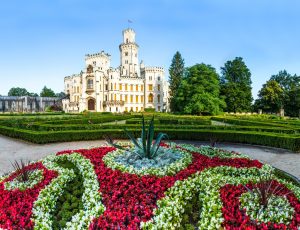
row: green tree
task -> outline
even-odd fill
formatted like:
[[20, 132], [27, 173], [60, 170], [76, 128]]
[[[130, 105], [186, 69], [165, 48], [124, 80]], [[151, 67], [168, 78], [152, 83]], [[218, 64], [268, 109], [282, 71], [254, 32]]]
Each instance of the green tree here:
[[258, 98], [255, 102], [255, 108], [260, 109], [261, 109], [267, 112], [278, 113], [280, 108], [282, 108], [284, 100], [284, 91], [278, 82], [274, 80], [268, 80], [262, 87], [258, 94]]
[[169, 81], [170, 87], [169, 85], [170, 91], [170, 108], [172, 112], [177, 112], [178, 110], [178, 106], [176, 103], [176, 96], [178, 88], [184, 76], [185, 69], [184, 64], [184, 60], [179, 52], [177, 51], [173, 57], [171, 65], [169, 69], [169, 73], [170, 77]]
[[285, 112], [288, 116], [297, 117], [300, 115], [300, 86], [296, 84], [293, 84], [287, 94], [287, 99], [285, 102]]
[[56, 97], [61, 98], [67, 97], [65, 96], [67, 95], [63, 92], [59, 92], [61, 93], [56, 93]]
[[252, 90], [251, 83], [252, 85], [251, 77], [251, 73], [241, 57], [237, 57], [231, 61], [227, 61], [223, 67], [221, 67], [221, 95], [225, 97], [225, 101], [227, 105], [227, 112], [247, 112], [251, 110], [251, 103], [253, 99], [251, 90]]
[[26, 96], [28, 95], [28, 91], [24, 88], [16, 87], [14, 87], [10, 89], [8, 93], [8, 96]]
[[48, 89], [45, 85], [40, 94], [41, 97], [55, 97], [56, 96], [53, 90], [49, 88]]
[[219, 96], [220, 87], [219, 84], [219, 77], [214, 68], [209, 65], [207, 65], [203, 64], [197, 64], [191, 67], [187, 68], [187, 73], [179, 87], [176, 98], [176, 103], [180, 112], [188, 114], [195, 114], [199, 115], [204, 114], [210, 114], [214, 115], [219, 113], [225, 106], [224, 102]]
[[283, 90], [283, 104], [282, 108], [284, 108], [285, 112], [286, 115], [291, 116], [298, 116], [300, 107], [299, 100], [300, 100], [299, 96], [300, 82], [300, 77], [295, 74], [293, 75], [290, 74], [285, 70], [281, 71], [279, 71], [279, 73], [275, 75], [272, 75], [270, 79], [276, 81], [280, 85]]

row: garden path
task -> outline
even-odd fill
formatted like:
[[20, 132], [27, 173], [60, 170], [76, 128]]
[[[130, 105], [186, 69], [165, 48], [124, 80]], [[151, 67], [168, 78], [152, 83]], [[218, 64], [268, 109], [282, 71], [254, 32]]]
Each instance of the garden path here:
[[[92, 148], [103, 145], [106, 142], [102, 140], [92, 141], [66, 142], [60, 143], [52, 143], [40, 145], [26, 142], [19, 140], [6, 137], [0, 135], [0, 175], [8, 172], [12, 170], [11, 162], [22, 159], [25, 160], [38, 160], [52, 153], [68, 149]], [[287, 150], [267, 147], [243, 144], [221, 143], [216, 146], [218, 147], [246, 154], [252, 158], [257, 159], [265, 163], [268, 163], [293, 175], [300, 178], [300, 154], [294, 153]], [[208, 144], [207, 142], [191, 141], [175, 141], [179, 143], [186, 143], [198, 145]]]

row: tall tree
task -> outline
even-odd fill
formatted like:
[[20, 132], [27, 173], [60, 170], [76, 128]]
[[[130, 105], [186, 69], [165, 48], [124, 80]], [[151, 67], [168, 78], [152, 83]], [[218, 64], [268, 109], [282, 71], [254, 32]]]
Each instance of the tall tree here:
[[169, 81], [170, 87], [169, 85], [170, 91], [170, 108], [172, 112], [177, 112], [178, 110], [178, 106], [175, 99], [179, 85], [180, 85], [182, 80], [184, 76], [185, 67], [184, 66], [184, 60], [179, 52], [177, 51], [173, 57], [171, 65], [169, 69], [169, 73], [170, 77]]
[[16, 87], [14, 87], [10, 89], [8, 93], [8, 96], [27, 96], [29, 94], [27, 90], [24, 88]]
[[219, 85], [219, 77], [214, 68], [209, 65], [207, 65], [203, 64], [197, 64], [187, 69], [187, 73], [179, 87], [175, 99], [179, 109], [179, 111], [188, 114], [199, 114], [197, 115], [206, 114], [210, 114], [214, 115], [219, 113], [225, 105], [224, 101], [219, 97], [220, 86]]
[[56, 95], [52, 89], [51, 88], [47, 88], [45, 85], [40, 94], [41, 97], [55, 97]]
[[282, 87], [283, 91], [283, 104], [282, 108], [284, 108], [285, 112], [286, 115], [291, 116], [297, 116], [299, 115], [300, 103], [299, 105], [300, 100], [299, 96], [300, 82], [300, 77], [295, 74], [293, 75], [290, 74], [285, 70], [281, 71], [279, 71], [279, 73], [275, 75], [272, 75], [270, 79], [276, 81]]
[[223, 67], [221, 67], [221, 74], [222, 72], [221, 81], [221, 95], [225, 97], [225, 101], [227, 105], [227, 112], [246, 112], [251, 110], [251, 103], [253, 99], [251, 90], [252, 90], [251, 83], [252, 85], [251, 77], [251, 73], [241, 57], [237, 57], [233, 60], [227, 61]]
[[262, 87], [258, 94], [258, 98], [255, 102], [255, 108], [265, 110], [263, 111], [274, 113], [278, 113], [280, 108], [282, 108], [284, 100], [284, 91], [278, 82], [274, 80], [268, 80]]

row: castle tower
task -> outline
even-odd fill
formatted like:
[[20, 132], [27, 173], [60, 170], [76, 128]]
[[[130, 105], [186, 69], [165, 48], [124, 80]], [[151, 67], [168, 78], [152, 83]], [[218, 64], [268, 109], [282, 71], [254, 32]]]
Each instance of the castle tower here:
[[137, 43], [135, 41], [135, 33], [133, 29], [129, 28], [124, 30], [123, 31], [123, 43], [119, 45], [120, 53], [121, 77], [122, 76], [135, 77], [140, 76], [139, 62], [138, 59], [138, 51], [139, 47]]

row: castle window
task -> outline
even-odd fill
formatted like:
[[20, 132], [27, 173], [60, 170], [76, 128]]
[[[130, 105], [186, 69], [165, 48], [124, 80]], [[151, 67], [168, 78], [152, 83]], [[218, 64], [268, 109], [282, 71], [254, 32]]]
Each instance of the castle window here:
[[108, 84], [105, 84], [105, 90], [108, 90]]
[[136, 112], [138, 112], [138, 107], [136, 107]]
[[136, 95], [136, 103], [138, 103], [138, 95]]
[[96, 61], [93, 61], [93, 65], [96, 65]]
[[122, 84], [120, 82], [119, 86], [119, 90], [122, 90]]
[[160, 84], [157, 85], [157, 90], [160, 91]]
[[153, 94], [149, 94], [148, 99], [148, 103], [153, 103]]
[[160, 103], [160, 95], [158, 93], [157, 98], [158, 103]]
[[111, 82], [111, 88], [109, 89], [113, 90], [113, 84]]
[[125, 52], [125, 56], [128, 56], [128, 52]]
[[125, 95], [125, 101], [127, 104], [128, 97], [129, 96]]
[[92, 89], [93, 87], [93, 80], [92, 79], [88, 79], [87, 82], [87, 87], [88, 89]]
[[141, 91], [144, 91], [144, 87], [145, 86], [141, 85]]
[[138, 83], [136, 86], [136, 91], [138, 91]]
[[130, 95], [130, 101], [132, 104], [133, 100], [133, 95]]
[[144, 97], [145, 96], [141, 95], [141, 100], [142, 104], [144, 101]]
[[159, 105], [158, 107], [158, 111], [161, 111], [161, 107]]
[[160, 76], [157, 77], [158, 81], [160, 81]]
[[125, 60], [125, 64], [128, 64], [128, 60]]
[[105, 101], [108, 101], [108, 97], [109, 96], [105, 95]]
[[126, 84], [125, 85], [125, 91], [129, 90], [128, 89], [127, 87], [129, 86]]
[[114, 90], [116, 90], [116, 83], [114, 83]]
[[131, 83], [130, 87], [130, 91], [133, 91], [133, 85]]
[[153, 85], [152, 84], [148, 84], [148, 90], [151, 91], [153, 90]]
[[124, 100], [123, 99], [123, 96], [122, 98], [123, 95], [120, 95], [120, 101]]
[[152, 80], [152, 76], [149, 76], [149, 80], [151, 81]]
[[126, 38], [126, 43], [128, 43], [128, 38]]
[[114, 101], [116, 101], [116, 94], [114, 94]]

